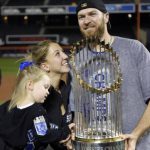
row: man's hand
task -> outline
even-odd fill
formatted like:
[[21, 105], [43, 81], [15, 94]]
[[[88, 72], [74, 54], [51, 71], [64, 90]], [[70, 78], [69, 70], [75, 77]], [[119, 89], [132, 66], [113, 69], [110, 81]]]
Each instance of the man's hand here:
[[137, 144], [138, 137], [132, 134], [123, 134], [125, 135], [121, 135], [121, 139], [122, 137], [125, 141], [125, 150], [135, 150], [136, 148], [136, 142]]

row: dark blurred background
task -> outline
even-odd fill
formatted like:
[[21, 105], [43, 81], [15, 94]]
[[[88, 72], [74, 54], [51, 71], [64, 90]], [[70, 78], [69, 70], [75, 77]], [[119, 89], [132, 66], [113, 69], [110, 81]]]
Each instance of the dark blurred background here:
[[[1, 47], [0, 50], [9, 48], [19, 50], [24, 50], [25, 46], [29, 44], [33, 44], [41, 40], [46, 39], [50, 39], [55, 40], [60, 43], [64, 45], [70, 45], [81, 37], [80, 32], [78, 26], [77, 19], [75, 14], [76, 4], [79, 0], [0, 0], [1, 5], [0, 28], [0, 43]], [[150, 22], [149, 24], [150, 16], [150, 0], [103, 0], [106, 4], [107, 9], [110, 13], [111, 30], [110, 31], [112, 34], [132, 38], [137, 39], [143, 42], [145, 46], [150, 47]]]

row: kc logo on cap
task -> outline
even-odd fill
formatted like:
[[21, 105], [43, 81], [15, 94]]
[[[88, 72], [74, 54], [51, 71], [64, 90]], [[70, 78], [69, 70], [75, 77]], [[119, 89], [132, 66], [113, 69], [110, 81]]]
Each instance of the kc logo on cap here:
[[87, 3], [82, 3], [81, 6], [82, 8], [87, 7]]
[[81, 0], [77, 6], [76, 11], [77, 15], [79, 11], [83, 9], [89, 8], [93, 8], [97, 9], [102, 12], [104, 13], [108, 13], [107, 12], [104, 2], [103, 4], [103, 0]]

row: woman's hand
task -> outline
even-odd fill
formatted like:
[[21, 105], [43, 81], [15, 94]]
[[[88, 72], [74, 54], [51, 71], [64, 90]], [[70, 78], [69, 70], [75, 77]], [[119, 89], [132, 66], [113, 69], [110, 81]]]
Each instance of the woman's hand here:
[[73, 150], [73, 146], [71, 140], [71, 139], [65, 143], [65, 145], [67, 148], [67, 150]]
[[74, 130], [75, 126], [75, 123], [72, 123], [68, 125], [68, 126], [71, 131]]
[[75, 140], [75, 125], [76, 124], [73, 123], [69, 124], [69, 127], [71, 131], [71, 140]]

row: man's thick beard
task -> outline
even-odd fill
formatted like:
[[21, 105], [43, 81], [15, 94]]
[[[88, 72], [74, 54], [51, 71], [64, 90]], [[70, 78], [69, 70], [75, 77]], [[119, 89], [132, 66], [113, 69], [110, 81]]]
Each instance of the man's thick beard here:
[[101, 39], [103, 37], [105, 28], [104, 23], [103, 21], [102, 23], [99, 27], [96, 33], [96, 37]]
[[83, 33], [85, 32], [81, 30], [81, 32], [85, 39], [86, 38], [92, 38], [92, 37], [96, 38], [100, 38], [101, 39], [103, 37], [105, 28], [104, 19], [103, 19], [100, 25], [96, 31], [91, 33]]

